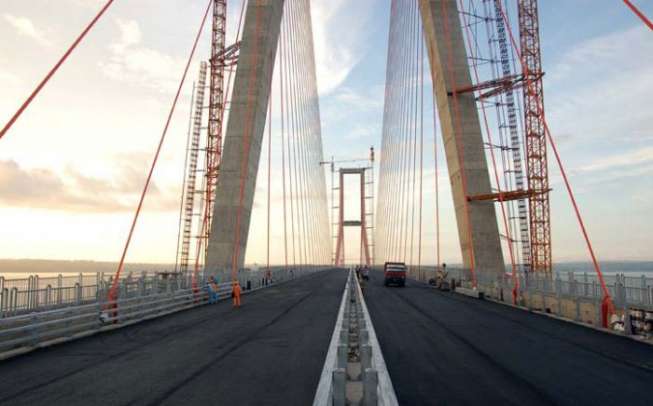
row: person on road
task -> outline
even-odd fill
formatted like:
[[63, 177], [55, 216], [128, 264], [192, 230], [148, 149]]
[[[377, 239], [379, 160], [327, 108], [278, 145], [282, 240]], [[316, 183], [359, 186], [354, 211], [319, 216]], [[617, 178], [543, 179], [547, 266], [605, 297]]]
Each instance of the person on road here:
[[207, 286], [209, 295], [209, 304], [211, 304], [216, 303], [219, 299], [219, 286], [214, 276], [210, 276], [209, 279]]
[[240, 285], [238, 281], [233, 281], [232, 293], [233, 303], [233, 307], [238, 308], [240, 307], [241, 303], [240, 297], [241, 295], [241, 289]]

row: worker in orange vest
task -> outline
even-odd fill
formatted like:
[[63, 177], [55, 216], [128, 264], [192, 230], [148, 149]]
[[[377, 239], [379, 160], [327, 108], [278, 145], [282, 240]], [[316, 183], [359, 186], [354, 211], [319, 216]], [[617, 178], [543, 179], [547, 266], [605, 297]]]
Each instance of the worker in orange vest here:
[[233, 281], [232, 292], [233, 303], [233, 307], [240, 307], [241, 302], [240, 299], [241, 293], [241, 289], [240, 285], [238, 281]]

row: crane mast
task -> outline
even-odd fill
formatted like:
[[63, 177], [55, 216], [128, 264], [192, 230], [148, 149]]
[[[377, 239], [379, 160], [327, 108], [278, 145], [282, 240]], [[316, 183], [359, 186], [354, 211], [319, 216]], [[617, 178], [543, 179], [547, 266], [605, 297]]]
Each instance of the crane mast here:
[[208, 129], [206, 153], [204, 214], [200, 239], [204, 240], [204, 249], [207, 250], [212, 223], [216, 189], [219, 177], [222, 147], [223, 120], [225, 107], [224, 88], [225, 56], [227, 4], [226, 0], [213, 0], [213, 12], [211, 46], [208, 121]]
[[543, 89], [539, 29], [538, 5], [537, 0], [518, 0], [518, 7], [521, 55], [526, 85], [524, 89], [524, 115], [526, 160], [528, 187], [532, 193], [529, 200], [529, 218], [531, 247], [531, 269], [535, 272], [551, 273], [552, 267], [550, 215], [549, 190], [549, 179], [547, 159], [547, 143], [545, 134]]

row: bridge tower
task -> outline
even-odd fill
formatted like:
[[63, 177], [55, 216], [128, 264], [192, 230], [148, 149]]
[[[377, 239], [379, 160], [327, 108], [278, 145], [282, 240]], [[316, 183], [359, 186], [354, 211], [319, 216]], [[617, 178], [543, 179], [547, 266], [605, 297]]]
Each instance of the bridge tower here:
[[216, 197], [213, 210], [213, 217], [205, 264], [205, 272], [209, 274], [234, 277], [236, 272], [243, 266], [249, 229], [257, 175], [270, 93], [273, 70], [279, 37], [284, 5], [285, 1], [250, 0], [247, 5], [246, 14], [243, 28], [238, 67], [235, 77], [225, 138], [219, 170], [220, 174], [216, 187]]
[[484, 149], [482, 133], [474, 93], [464, 89], [473, 88], [457, 3], [457, 0], [419, 0], [419, 4], [426, 46], [430, 63], [434, 97], [437, 104], [452, 192], [464, 267], [488, 274], [500, 275], [504, 274], [504, 262], [494, 202], [479, 197], [493, 194]]
[[[366, 202], [374, 197], [368, 192], [369, 186], [373, 181], [372, 175], [366, 175], [373, 173], [373, 166], [368, 167], [350, 168], [339, 168], [339, 185], [338, 190], [339, 194], [337, 235], [335, 255], [335, 266], [345, 266], [345, 238], [344, 233], [345, 227], [360, 227], [360, 236], [361, 264], [371, 266], [373, 265], [372, 248], [373, 245], [370, 241], [370, 231], [372, 228], [372, 210], [373, 205]], [[357, 220], [345, 220], [345, 210], [344, 206], [345, 198], [345, 191], [344, 184], [346, 175], [356, 175], [359, 177], [360, 189], [360, 218]], [[373, 162], [373, 149], [372, 154], [371, 162]]]

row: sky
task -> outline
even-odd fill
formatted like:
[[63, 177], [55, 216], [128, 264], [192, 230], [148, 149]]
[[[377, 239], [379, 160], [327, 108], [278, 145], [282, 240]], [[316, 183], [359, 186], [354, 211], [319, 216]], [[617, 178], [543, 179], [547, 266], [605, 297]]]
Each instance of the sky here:
[[[0, 142], [0, 258], [28, 258], [118, 260], [140, 192], [206, 2], [202, 0], [118, 0], [7, 135]], [[650, 95], [653, 88], [653, 34], [618, 0], [550, 0], [539, 2], [547, 120], [559, 147], [598, 256], [605, 260], [652, 260], [653, 196], [653, 137]], [[325, 157], [340, 159], [366, 157], [370, 145], [380, 149], [390, 0], [312, 0], [311, 4]], [[1, 0], [0, 9], [0, 122], [7, 120], [104, 2], [97, 0]], [[127, 260], [131, 262], [174, 262], [178, 220], [179, 194], [191, 90], [199, 60], [195, 59], [174, 118]], [[558, 172], [551, 162], [553, 251], [556, 260], [584, 260], [588, 257]], [[442, 163], [442, 249], [448, 263], [461, 261], [444, 163]], [[248, 262], [262, 262], [262, 231], [252, 228]], [[424, 234], [425, 263], [433, 260], [434, 232], [429, 225]], [[239, 1], [229, 1], [230, 21], [236, 21]], [[206, 32], [198, 51], [203, 58], [210, 52]], [[636, 2], [646, 14], [653, 16], [653, 4], [642, 0]], [[260, 212], [253, 215], [254, 228], [265, 221]], [[433, 172], [426, 171], [425, 184], [432, 184]], [[426, 199], [432, 200], [432, 190], [425, 190]], [[426, 203], [425, 212], [432, 212], [432, 204]], [[280, 237], [278, 223], [273, 236]], [[275, 251], [273, 262], [281, 260]]]

